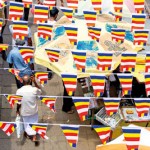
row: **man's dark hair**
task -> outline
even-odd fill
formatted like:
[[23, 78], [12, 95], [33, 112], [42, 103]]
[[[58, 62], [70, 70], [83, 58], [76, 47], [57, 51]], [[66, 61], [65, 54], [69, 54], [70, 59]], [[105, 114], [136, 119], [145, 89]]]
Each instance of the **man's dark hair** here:
[[23, 46], [25, 43], [25, 41], [18, 38], [17, 38], [15, 42], [16, 45]]
[[50, 17], [55, 17], [59, 12], [60, 11], [56, 8], [58, 7], [53, 7], [50, 11]]

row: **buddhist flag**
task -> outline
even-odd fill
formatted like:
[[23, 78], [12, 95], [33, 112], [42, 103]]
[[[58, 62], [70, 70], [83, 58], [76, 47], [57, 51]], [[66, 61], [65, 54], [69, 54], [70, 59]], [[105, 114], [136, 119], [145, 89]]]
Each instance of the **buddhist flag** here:
[[144, 6], [145, 0], [132, 0], [134, 1], [134, 5], [136, 13], [143, 14], [144, 12]]
[[150, 74], [145, 74], [145, 86], [147, 97], [150, 95]]
[[64, 124], [60, 125], [65, 136], [68, 142], [71, 147], [76, 148], [78, 140], [79, 129], [79, 125], [62, 125]]
[[41, 23], [39, 24], [38, 25], [38, 37], [43, 38], [47, 40], [51, 40], [52, 35], [53, 25], [48, 23]]
[[22, 20], [24, 8], [24, 4], [22, 3], [10, 1], [9, 10], [9, 20], [13, 20], [11, 21], [18, 20]]
[[123, 21], [122, 20], [123, 13], [122, 15], [122, 13], [118, 13], [114, 12], [115, 20], [117, 22]]
[[125, 95], [131, 95], [132, 87], [132, 81], [133, 77], [132, 74], [117, 74], [118, 77], [122, 88], [122, 93], [123, 97]]
[[43, 85], [47, 83], [48, 79], [48, 72], [36, 72], [35, 75], [36, 79], [37, 78], [41, 85]]
[[6, 51], [8, 48], [8, 44], [0, 44], [0, 53], [2, 51]]
[[9, 103], [11, 107], [12, 108], [13, 108], [15, 103], [20, 102], [22, 100], [22, 96], [16, 95], [9, 95], [5, 94], [4, 96], [5, 96]]
[[104, 144], [105, 145], [109, 140], [111, 133], [111, 128], [109, 127], [98, 125], [94, 125], [92, 126], [97, 133], [103, 145]]
[[61, 7], [60, 8], [61, 10], [68, 19], [72, 22], [73, 14], [73, 8]]
[[117, 113], [119, 106], [121, 98], [103, 98], [104, 104], [105, 104], [106, 114], [110, 116]]
[[119, 43], [123, 43], [125, 38], [125, 30], [123, 29], [116, 28], [112, 28], [111, 31], [112, 41]]
[[135, 29], [139, 30], [144, 29], [145, 25], [146, 18], [146, 14], [132, 14], [132, 23], [131, 30], [133, 31]]
[[138, 114], [138, 117], [141, 117], [148, 116], [150, 105], [150, 99], [142, 98], [134, 98], [135, 106], [136, 106], [136, 110]]
[[0, 36], [1, 34], [2, 26], [3, 22], [3, 18], [0, 18]]
[[105, 82], [105, 75], [103, 74], [90, 74], [91, 82], [93, 87], [94, 93], [95, 96], [98, 97], [103, 96], [104, 92]]
[[44, 0], [43, 3], [43, 5], [47, 6], [51, 8], [56, 6], [56, 0]]
[[122, 129], [125, 141], [126, 141], [126, 145], [128, 150], [138, 150], [140, 138], [141, 129], [134, 127], [122, 127]]
[[65, 30], [69, 40], [72, 45], [77, 45], [77, 41], [78, 29], [77, 27], [69, 26], [64, 26]]
[[95, 11], [99, 14], [103, 13], [102, 12], [102, 0], [91, 0], [91, 2]]
[[43, 139], [48, 139], [46, 140], [50, 139], [46, 136], [47, 124], [46, 125], [44, 124], [29, 124], [33, 130], [37, 132]]
[[12, 68], [8, 69], [8, 71], [14, 75], [15, 75], [15, 76], [17, 79], [18, 80], [21, 82], [22, 82], [22, 80], [20, 76], [19, 77], [19, 73], [20, 71], [16, 69]]
[[150, 53], [146, 53], [146, 57], [145, 66], [145, 72], [148, 72], [149, 74], [150, 70]]
[[73, 54], [74, 61], [76, 65], [77, 70], [84, 72], [85, 72], [86, 57], [86, 51], [82, 50], [76, 50], [72, 51], [72, 56]]
[[112, 0], [114, 8], [114, 11], [118, 13], [122, 13], [123, 5], [123, 0]]
[[49, 11], [49, 7], [48, 6], [40, 5], [35, 5], [34, 14], [34, 23], [38, 23], [36, 24], [40, 23], [44, 23], [47, 22], [48, 18]]
[[148, 40], [149, 32], [148, 30], [135, 30], [134, 33], [134, 43], [133, 41], [134, 45], [136, 45], [146, 46]]
[[51, 62], [58, 62], [60, 53], [60, 50], [58, 49], [45, 49], [46, 52], [48, 57]]
[[95, 27], [95, 26], [97, 15], [96, 11], [90, 11], [86, 10], [88, 11], [83, 11], [84, 16], [87, 26], [90, 27], [90, 26]]
[[34, 47], [26, 46], [18, 46], [19, 51], [22, 56], [22, 57], [27, 65], [29, 63], [31, 62], [29, 61], [33, 61], [34, 51]]
[[98, 62], [97, 69], [100, 71], [106, 71], [111, 70], [112, 60], [113, 53], [111, 52], [98, 52]]
[[77, 14], [78, 6], [78, 0], [67, 0], [67, 5], [68, 7], [73, 9], [75, 13], [76, 12]]
[[69, 96], [72, 96], [74, 93], [76, 89], [77, 85], [77, 74], [73, 73], [62, 73], [61, 76], [65, 86], [67, 92]]
[[32, 4], [32, 0], [22, 0], [23, 4], [24, 2], [24, 7], [27, 8], [31, 8]]
[[7, 135], [8, 136], [9, 136], [15, 131], [16, 125], [15, 123], [4, 122], [0, 122], [0, 127]]
[[135, 71], [136, 59], [137, 53], [130, 53], [124, 52], [126, 53], [122, 53], [121, 61], [120, 70], [122, 72], [128, 71], [133, 72]]
[[88, 35], [94, 40], [98, 42], [99, 42], [101, 33], [101, 28], [93, 27], [88, 27]]
[[76, 108], [81, 121], [85, 121], [88, 117], [88, 112], [89, 102], [89, 98], [87, 97], [72, 97], [74, 103]]

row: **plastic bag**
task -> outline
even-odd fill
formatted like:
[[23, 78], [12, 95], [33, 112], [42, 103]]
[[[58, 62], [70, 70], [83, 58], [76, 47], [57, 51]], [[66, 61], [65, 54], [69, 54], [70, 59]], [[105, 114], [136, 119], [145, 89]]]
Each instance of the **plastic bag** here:
[[22, 117], [19, 115], [18, 114], [15, 121], [17, 126], [16, 128], [17, 138], [20, 138], [21, 135], [24, 131], [24, 126]]

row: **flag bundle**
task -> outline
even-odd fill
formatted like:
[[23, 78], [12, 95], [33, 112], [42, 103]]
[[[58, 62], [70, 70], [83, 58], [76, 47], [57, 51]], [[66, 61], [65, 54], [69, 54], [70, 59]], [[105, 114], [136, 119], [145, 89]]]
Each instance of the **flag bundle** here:
[[38, 35], [37, 33], [38, 37], [43, 38], [47, 40], [51, 40], [52, 35], [53, 25], [48, 23], [42, 23], [38, 24]]
[[78, 138], [79, 130], [79, 126], [77, 125], [60, 125], [65, 136], [70, 146], [75, 148], [77, 146]]
[[145, 74], [145, 86], [147, 97], [150, 95], [150, 74]]
[[76, 65], [77, 70], [84, 72], [85, 72], [86, 57], [86, 51], [77, 50], [73, 50], [75, 51], [72, 51], [72, 56], [73, 54], [74, 61]]
[[125, 141], [126, 141], [126, 145], [128, 150], [138, 150], [140, 138], [141, 129], [140, 129], [133, 127], [122, 127], [122, 129]]
[[125, 95], [131, 95], [132, 87], [132, 78], [133, 78], [132, 74], [117, 74], [118, 77], [122, 88], [122, 93], [123, 97]]
[[146, 57], [145, 66], [145, 72], [150, 72], [150, 53], [146, 53]]
[[39, 5], [35, 5], [34, 14], [34, 23], [43, 23], [47, 22], [48, 18], [49, 8], [48, 6]]
[[143, 14], [144, 12], [144, 6], [145, 0], [134, 0], [134, 5], [136, 13]]
[[51, 62], [58, 62], [59, 58], [60, 50], [58, 49], [45, 49], [46, 52], [48, 57]]
[[22, 0], [23, 4], [24, 2], [24, 7], [27, 8], [31, 8], [32, 4], [32, 0]]
[[119, 107], [120, 99], [121, 98], [105, 98], [103, 99], [104, 101], [106, 112], [106, 114], [110, 116], [117, 113]]
[[88, 27], [88, 35], [94, 40], [98, 42], [99, 42], [101, 33], [101, 28], [93, 27]]
[[4, 19], [0, 18], [0, 36], [1, 34], [2, 27], [3, 21], [3, 20]]
[[0, 44], [0, 53], [2, 51], [6, 51], [8, 48], [8, 44]]
[[44, 0], [43, 3], [43, 5], [47, 6], [51, 8], [55, 6], [56, 6], [56, 0]]
[[125, 38], [125, 30], [123, 29], [116, 28], [112, 28], [111, 31], [112, 40], [119, 43], [123, 43]]
[[89, 98], [81, 97], [72, 97], [73, 99], [73, 101], [79, 115], [81, 121], [85, 121], [87, 119], [88, 115], [89, 100]]
[[41, 85], [43, 85], [47, 83], [48, 79], [48, 72], [36, 72], [35, 75], [36, 79], [37, 78]]
[[104, 92], [105, 82], [105, 75], [102, 74], [98, 75], [93, 75], [95, 74], [91, 75], [93, 74], [90, 75], [92, 86], [93, 86], [94, 94], [96, 97], [103, 96]]
[[91, 2], [95, 11], [99, 14], [103, 13], [102, 12], [102, 0], [91, 0]]
[[135, 30], [134, 33], [134, 45], [139, 45], [146, 46], [148, 40], [149, 32], [148, 30]]
[[13, 20], [11, 21], [18, 20], [22, 20], [24, 8], [24, 4], [22, 3], [21, 3], [10, 1], [9, 10], [9, 20]]
[[78, 6], [78, 0], [67, 0], [67, 5], [68, 7], [73, 9], [75, 13], [76, 12], [77, 14]]
[[112, 60], [113, 53], [111, 52], [98, 52], [98, 62], [97, 69], [100, 71], [106, 71], [111, 70]]
[[122, 53], [121, 61], [120, 70], [122, 72], [128, 71], [133, 72], [135, 71], [136, 59], [137, 53]]
[[17, 79], [18, 80], [21, 82], [22, 82], [22, 80], [19, 75], [19, 73], [20, 71], [16, 69], [12, 68], [8, 69], [8, 71], [14, 75], [15, 75], [15, 76]]
[[69, 96], [72, 96], [74, 93], [76, 89], [77, 85], [77, 74], [71, 73], [62, 73], [61, 76], [65, 86], [67, 92]]

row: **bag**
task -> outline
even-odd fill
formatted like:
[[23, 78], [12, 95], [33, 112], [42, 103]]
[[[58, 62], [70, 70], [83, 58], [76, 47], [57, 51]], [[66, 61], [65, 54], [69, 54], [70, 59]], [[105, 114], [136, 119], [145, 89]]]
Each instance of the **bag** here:
[[21, 135], [24, 131], [24, 126], [22, 117], [19, 115], [18, 114], [15, 120], [17, 128], [16, 126], [17, 139], [18, 137], [19, 139]]

